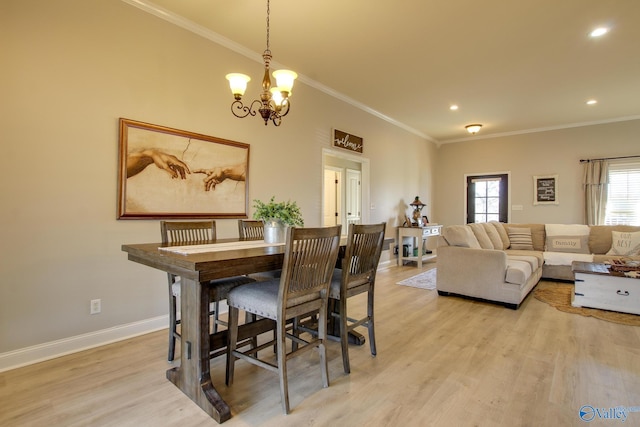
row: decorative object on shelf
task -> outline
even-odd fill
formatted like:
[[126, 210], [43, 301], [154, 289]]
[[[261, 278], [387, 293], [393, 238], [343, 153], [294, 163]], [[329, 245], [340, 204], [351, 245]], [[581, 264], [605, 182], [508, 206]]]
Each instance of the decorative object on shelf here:
[[409, 205], [414, 207], [412, 216], [413, 218], [412, 223], [415, 225], [420, 226], [421, 222], [421, 211], [426, 205], [420, 201], [419, 196], [416, 196], [414, 201]]
[[275, 195], [266, 203], [259, 200], [254, 200], [254, 208], [256, 209], [253, 215], [254, 219], [261, 219], [264, 223], [264, 239], [266, 243], [281, 243], [285, 241], [286, 227], [291, 226], [295, 226], [304, 227], [304, 221], [300, 210], [296, 202], [275, 202]]
[[236, 117], [243, 118], [249, 115], [254, 116], [259, 112], [264, 121], [266, 126], [270, 119], [275, 126], [280, 126], [282, 117], [286, 116], [290, 109], [290, 104], [289, 97], [291, 93], [294, 81], [297, 77], [296, 73], [290, 70], [277, 70], [272, 73], [276, 81], [277, 87], [271, 87], [271, 80], [269, 75], [270, 69], [270, 64], [272, 57], [269, 42], [270, 30], [269, 17], [270, 13], [269, 0], [267, 0], [266, 36], [266, 48], [263, 53], [264, 67], [264, 76], [262, 82], [262, 92], [259, 100], [255, 100], [248, 106], [243, 104], [241, 99], [246, 89], [247, 83], [252, 79], [248, 76], [240, 73], [232, 73], [225, 75], [228, 81], [235, 100], [231, 105], [232, 112]]
[[482, 124], [470, 124], [465, 126], [468, 132], [474, 135], [482, 128]]

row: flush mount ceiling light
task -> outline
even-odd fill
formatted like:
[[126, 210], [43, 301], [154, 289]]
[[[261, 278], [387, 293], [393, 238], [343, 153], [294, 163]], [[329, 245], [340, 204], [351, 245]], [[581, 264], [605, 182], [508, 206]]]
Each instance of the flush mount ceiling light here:
[[288, 114], [290, 107], [289, 97], [291, 94], [292, 87], [297, 76], [295, 72], [288, 70], [278, 70], [273, 72], [273, 76], [276, 80], [277, 87], [271, 87], [270, 70], [270, 64], [272, 57], [269, 42], [270, 31], [269, 18], [270, 13], [269, 0], [267, 0], [266, 37], [266, 48], [263, 53], [264, 67], [264, 74], [262, 82], [262, 92], [259, 99], [254, 100], [251, 104], [247, 106], [242, 103], [241, 99], [251, 78], [245, 74], [235, 73], [226, 74], [226, 79], [229, 80], [230, 87], [235, 100], [231, 105], [232, 112], [236, 117], [243, 118], [250, 115], [254, 117], [258, 111], [267, 126], [270, 119], [275, 126], [280, 126], [282, 117]]
[[597, 104], [597, 100], [593, 99], [591, 99], [585, 102], [587, 103], [585, 104], [589, 105], [593, 105]]
[[606, 27], [599, 27], [593, 30], [589, 33], [590, 37], [599, 37], [605, 35], [610, 30]]
[[468, 130], [468, 132], [475, 135], [481, 128], [482, 126], [482, 124], [470, 124], [464, 127]]

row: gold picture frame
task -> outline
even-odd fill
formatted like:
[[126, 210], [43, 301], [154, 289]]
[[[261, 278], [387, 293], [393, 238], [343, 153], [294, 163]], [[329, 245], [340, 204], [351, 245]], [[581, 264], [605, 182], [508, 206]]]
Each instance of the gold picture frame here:
[[119, 118], [119, 132], [118, 219], [206, 218], [247, 218], [248, 206], [249, 158], [250, 148], [248, 144], [124, 118]]

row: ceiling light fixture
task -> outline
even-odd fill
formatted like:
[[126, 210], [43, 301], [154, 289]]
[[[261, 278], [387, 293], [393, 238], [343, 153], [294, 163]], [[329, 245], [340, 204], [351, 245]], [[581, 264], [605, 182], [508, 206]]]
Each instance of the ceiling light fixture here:
[[459, 106], [454, 104], [450, 106], [450, 110], [454, 111], [458, 110], [459, 107], [457, 107]]
[[468, 132], [474, 135], [481, 129], [482, 125], [483, 124], [470, 124], [464, 127], [468, 130]]
[[593, 105], [597, 104], [597, 100], [593, 99], [591, 99], [586, 102], [587, 105]]
[[598, 27], [590, 32], [590, 36], [593, 37], [599, 37], [607, 33], [608, 33], [609, 29], [606, 27]]
[[258, 111], [265, 122], [265, 127], [270, 119], [275, 126], [280, 126], [282, 117], [286, 116], [290, 109], [290, 103], [289, 98], [294, 82], [297, 77], [295, 72], [288, 70], [277, 70], [273, 72], [273, 76], [276, 80], [277, 87], [271, 87], [270, 70], [270, 64], [272, 57], [269, 47], [270, 26], [269, 19], [270, 11], [269, 0], [267, 0], [266, 36], [266, 48], [262, 55], [264, 62], [264, 76], [262, 82], [262, 92], [259, 99], [254, 100], [251, 104], [247, 106], [242, 103], [241, 99], [246, 89], [247, 83], [251, 80], [248, 75], [237, 73], [231, 73], [226, 75], [226, 79], [229, 80], [230, 87], [235, 100], [231, 105], [232, 112], [236, 117], [243, 118], [249, 115], [255, 116]]

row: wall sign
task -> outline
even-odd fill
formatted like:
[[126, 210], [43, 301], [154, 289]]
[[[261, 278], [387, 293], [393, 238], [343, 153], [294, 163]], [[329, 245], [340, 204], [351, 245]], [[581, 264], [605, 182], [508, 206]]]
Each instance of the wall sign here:
[[548, 176], [534, 176], [534, 205], [545, 204], [559, 204], [558, 197], [558, 175], [550, 175]]
[[361, 153], [363, 152], [363, 138], [349, 134], [340, 130], [334, 129], [333, 142], [333, 146], [345, 149], [356, 152]]

